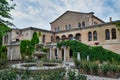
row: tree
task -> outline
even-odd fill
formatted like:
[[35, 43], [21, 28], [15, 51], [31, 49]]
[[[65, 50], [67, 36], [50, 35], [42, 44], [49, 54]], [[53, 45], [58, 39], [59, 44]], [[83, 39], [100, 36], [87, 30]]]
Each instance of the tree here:
[[36, 46], [34, 45], [39, 43], [39, 39], [37, 33], [35, 32], [34, 31], [33, 36], [31, 42], [34, 46]]
[[112, 22], [113, 25], [116, 25], [116, 27], [120, 32], [120, 21], [116, 21], [118, 22]]
[[2, 37], [5, 35], [6, 31], [10, 30], [11, 29], [7, 26], [15, 26], [10, 22], [8, 20], [8, 19], [12, 19], [10, 12], [13, 8], [14, 9], [15, 4], [11, 5], [9, 4], [7, 0], [0, 0], [0, 47], [2, 44]]
[[31, 57], [32, 53], [34, 50], [34, 49], [33, 45], [32, 45], [30, 40], [22, 40], [20, 44], [20, 50], [22, 58], [22, 59], [26, 58], [24, 57], [27, 56]]

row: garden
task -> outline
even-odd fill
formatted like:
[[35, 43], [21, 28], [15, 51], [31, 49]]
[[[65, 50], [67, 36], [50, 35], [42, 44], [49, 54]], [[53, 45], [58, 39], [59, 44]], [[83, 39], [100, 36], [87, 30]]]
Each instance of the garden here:
[[[94, 46], [92, 47], [78, 41], [74, 40], [70, 40], [66, 41], [62, 41], [57, 43], [57, 47], [61, 48], [61, 46], [65, 46], [70, 48], [70, 50], [71, 48], [74, 54], [74, 62], [76, 67], [79, 71], [79, 73], [84, 74], [94, 75], [99, 76], [108, 77], [115, 78], [119, 78], [120, 76], [120, 55], [111, 51], [107, 50], [100, 46]], [[80, 59], [82, 60], [78, 60], [77, 57], [77, 53], [80, 52]], [[87, 59], [88, 55], [89, 57], [89, 62]]]

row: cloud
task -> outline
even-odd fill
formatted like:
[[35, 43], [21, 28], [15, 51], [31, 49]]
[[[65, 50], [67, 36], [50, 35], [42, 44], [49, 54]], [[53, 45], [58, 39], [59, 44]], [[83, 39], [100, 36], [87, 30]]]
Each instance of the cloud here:
[[110, 17], [113, 17], [113, 20], [120, 19], [120, 13], [119, 15], [120, 11], [120, 4], [119, 6], [120, 0], [117, 1], [113, 0], [101, 0], [103, 1], [97, 0], [41, 0], [43, 1], [39, 0], [14, 0], [14, 1], [16, 4], [17, 5], [15, 10], [12, 10], [11, 13], [14, 19], [13, 23], [18, 27], [21, 28], [32, 26], [44, 29], [46, 29], [50, 30], [50, 26], [49, 22], [52, 22], [54, 20], [66, 11], [69, 10], [81, 12], [94, 12], [96, 16], [97, 16], [102, 19], [106, 21], [108, 21], [109, 16]]

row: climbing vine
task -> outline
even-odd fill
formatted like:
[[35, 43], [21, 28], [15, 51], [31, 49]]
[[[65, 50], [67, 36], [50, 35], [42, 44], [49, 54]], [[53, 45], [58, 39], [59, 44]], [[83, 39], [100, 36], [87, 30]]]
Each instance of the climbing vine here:
[[81, 58], [82, 60], [86, 60], [86, 59], [89, 54], [90, 60], [90, 61], [94, 61], [98, 60], [103, 61], [108, 61], [112, 62], [113, 60], [118, 62], [120, 59], [120, 55], [118, 54], [103, 48], [104, 47], [98, 46], [96, 46], [92, 47], [78, 41], [74, 40], [68, 40], [66, 41], [62, 41], [57, 43], [57, 47], [60, 48], [63, 46], [70, 47], [70, 48], [73, 52], [74, 54], [74, 58], [76, 58], [77, 54], [75, 53], [80, 52]]

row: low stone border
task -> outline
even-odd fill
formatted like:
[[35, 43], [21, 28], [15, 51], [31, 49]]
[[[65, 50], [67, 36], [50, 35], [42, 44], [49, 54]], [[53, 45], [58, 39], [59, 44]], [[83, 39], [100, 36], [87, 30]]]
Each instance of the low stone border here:
[[[53, 64], [57, 66], [50, 66], [48, 67], [49, 66], [36, 67], [38, 66], [34, 67], [27, 67], [27, 66], [32, 65], [36, 65], [36, 63], [24, 63], [14, 64], [10, 67], [13, 69], [18, 70], [16, 71], [20, 72], [24, 71], [29, 70], [33, 72], [42, 71], [47, 71], [61, 69], [65, 69], [65, 65], [58, 63], [48, 63], [44, 62], [43, 64]], [[24, 66], [25, 64], [26, 66], [26, 67]]]

